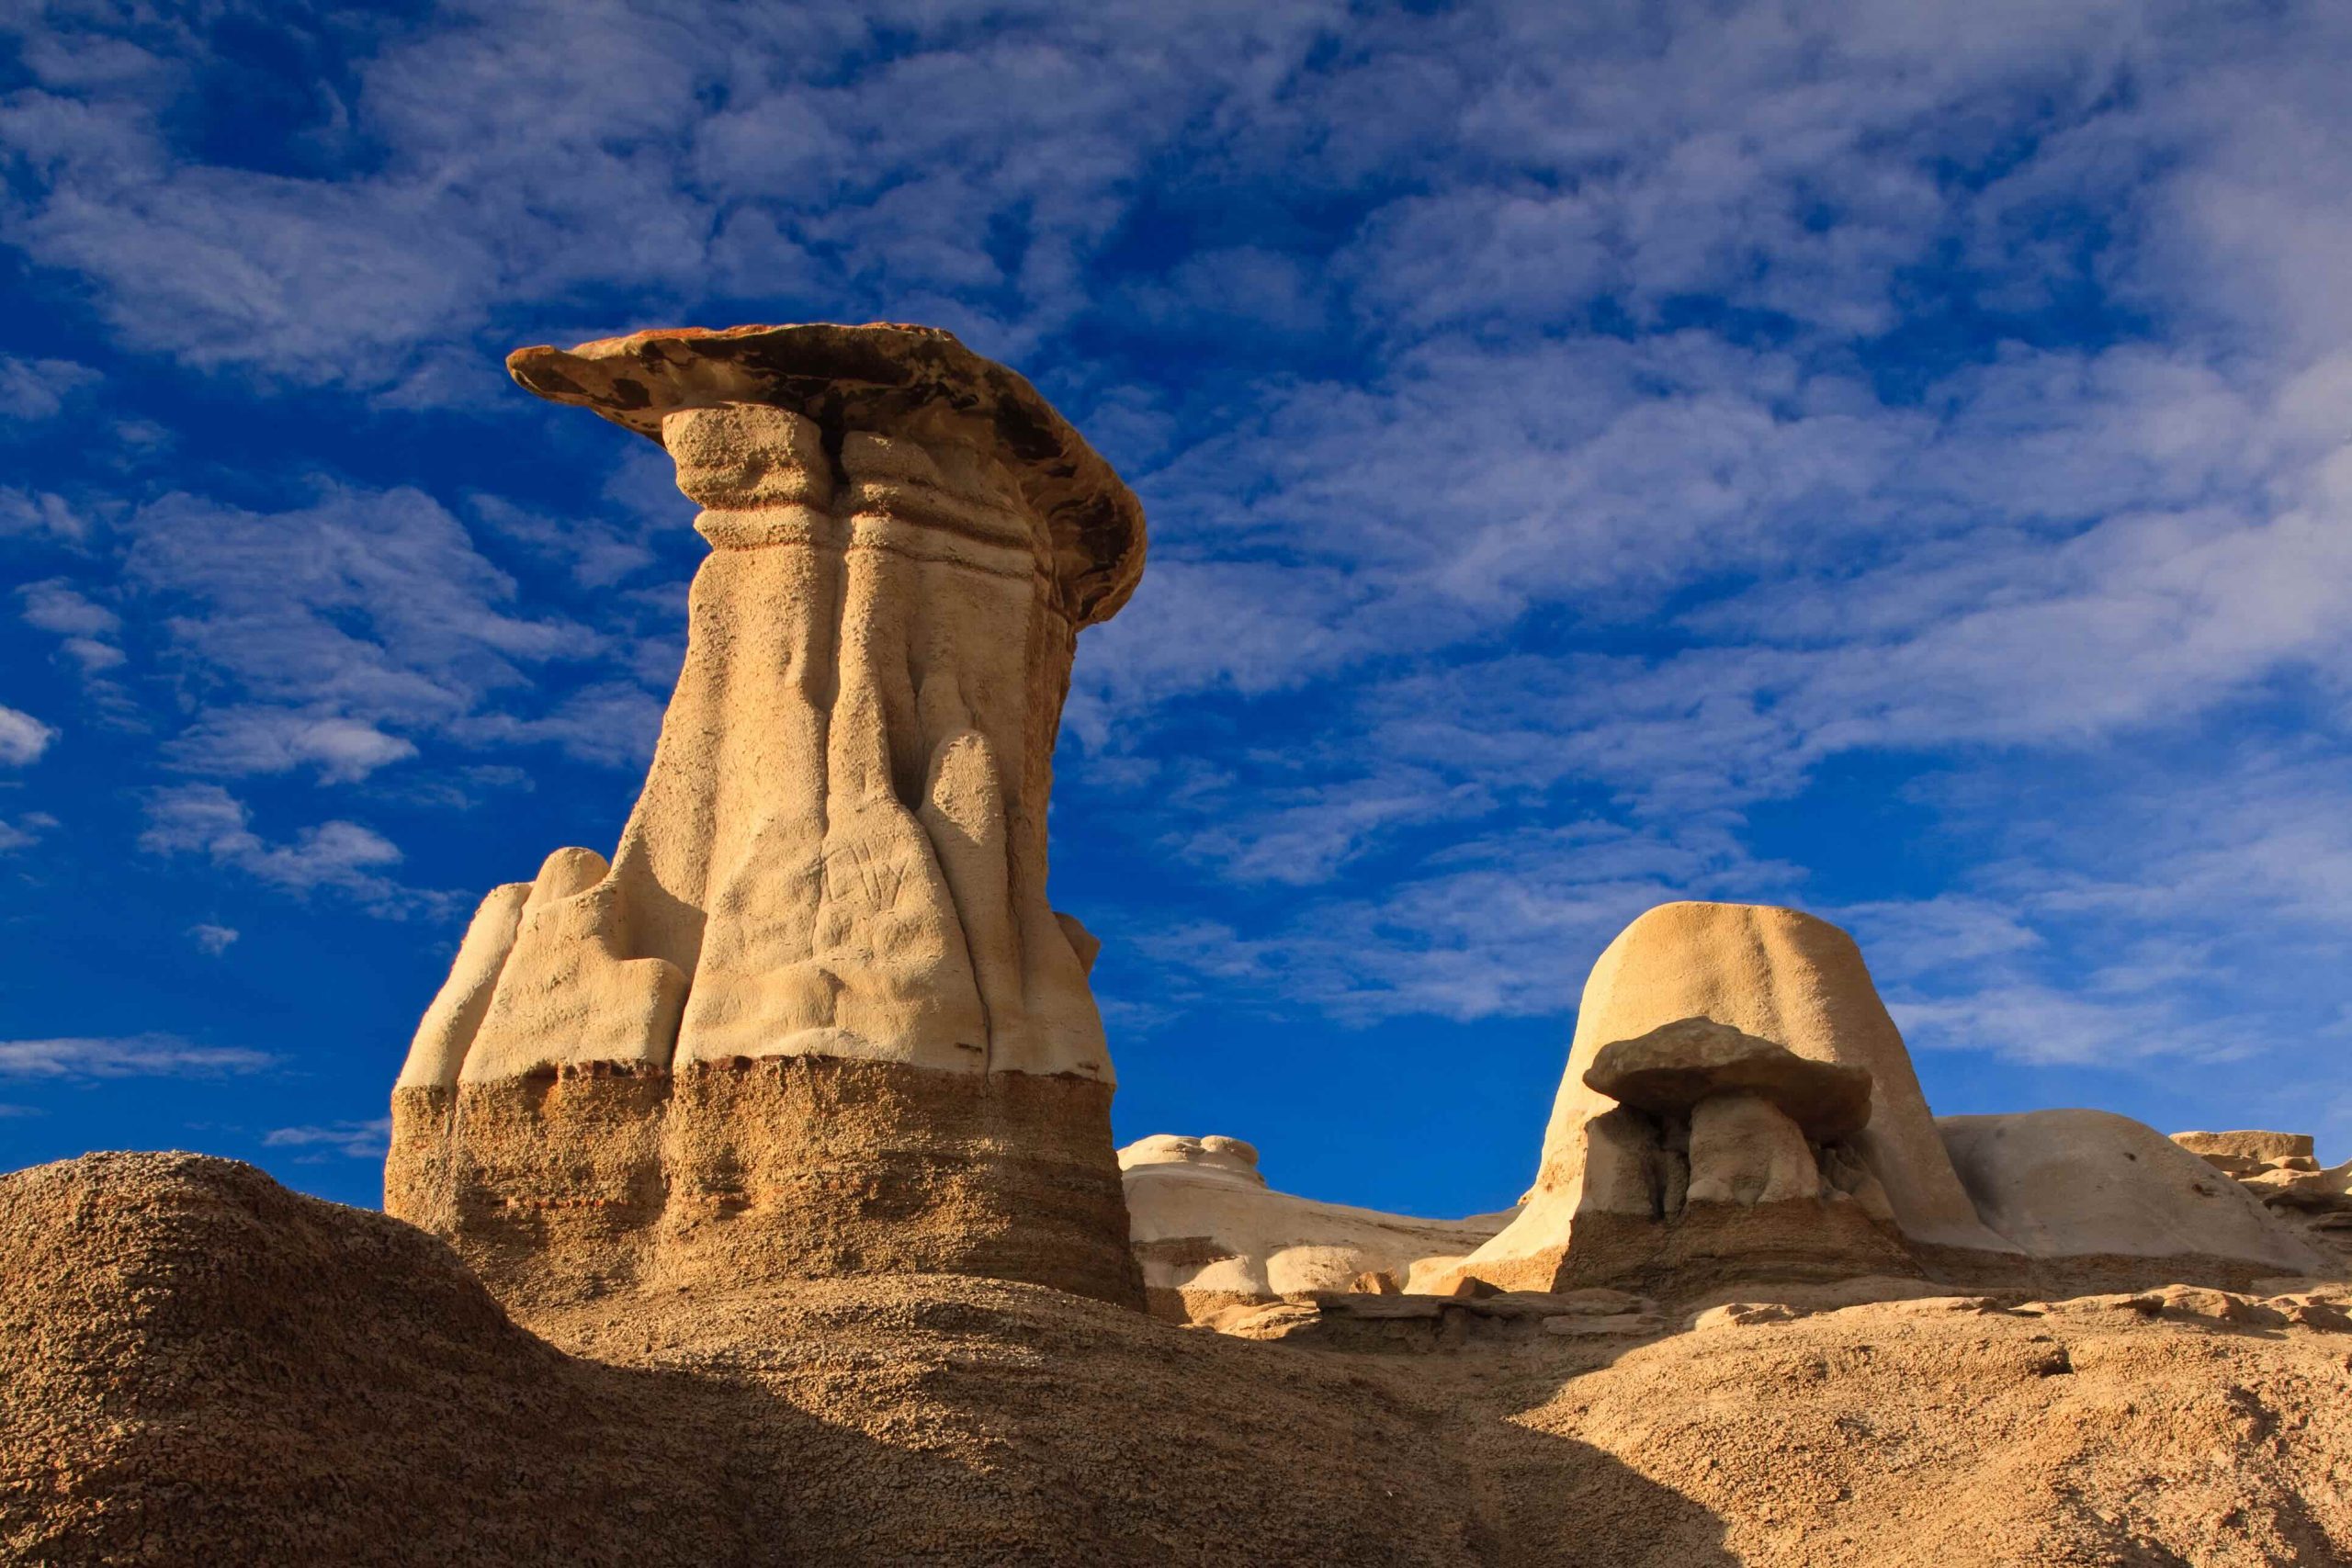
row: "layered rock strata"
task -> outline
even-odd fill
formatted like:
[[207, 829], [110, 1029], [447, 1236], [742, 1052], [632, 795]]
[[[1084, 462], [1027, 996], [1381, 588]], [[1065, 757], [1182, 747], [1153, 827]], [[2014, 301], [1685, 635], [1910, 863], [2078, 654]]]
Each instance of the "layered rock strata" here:
[[2332, 1262], [2332, 1271], [2339, 1275], [2352, 1273], [2352, 1160], [2324, 1168], [2319, 1163], [2312, 1135], [2264, 1131], [2237, 1131], [2222, 1133], [2194, 1132], [2174, 1134], [2171, 1140], [2232, 1178], [2276, 1218]]
[[2269, 1168], [2308, 1173], [2321, 1169], [2315, 1156], [2315, 1141], [2312, 1135], [2265, 1130], [2239, 1130], [2224, 1132], [2190, 1131], [2171, 1134], [2171, 1141], [2233, 1177]]
[[1156, 1134], [1119, 1150], [1134, 1247], [1152, 1313], [1177, 1322], [1220, 1321], [1233, 1310], [1329, 1292], [1395, 1294], [1415, 1268], [1458, 1260], [1498, 1232], [1511, 1216], [1502, 1213], [1453, 1221], [1422, 1219], [1324, 1202], [1272, 1190], [1260, 1170], [1258, 1150], [1238, 1139]]
[[503, 1293], [566, 1296], [707, 1270], [968, 1272], [1037, 1281], [1119, 1301], [1137, 1297], [1107, 1114], [1114, 1074], [1086, 975], [1093, 942], [1046, 898], [1050, 764], [1078, 630], [1117, 611], [1142, 570], [1141, 510], [1107, 465], [1021, 378], [925, 328], [808, 326], [651, 333], [509, 358], [517, 382], [659, 441], [712, 549], [692, 584], [686, 655], [642, 793], [611, 858], [571, 848], [486, 899], [420, 1029], [396, 1089], [386, 1208], [448, 1237]]
[[1603, 951], [1584, 989], [1566, 1071], [1546, 1133], [1536, 1184], [1516, 1221], [1464, 1262], [1418, 1273], [1410, 1288], [1442, 1292], [1469, 1287], [1544, 1291], [1623, 1280], [1915, 1272], [1923, 1255], [2015, 1256], [2018, 1249], [1983, 1224], [1946, 1156], [1900, 1035], [1877, 996], [1858, 948], [1838, 927], [1792, 909], [1690, 902], [1663, 905], [1639, 917]]

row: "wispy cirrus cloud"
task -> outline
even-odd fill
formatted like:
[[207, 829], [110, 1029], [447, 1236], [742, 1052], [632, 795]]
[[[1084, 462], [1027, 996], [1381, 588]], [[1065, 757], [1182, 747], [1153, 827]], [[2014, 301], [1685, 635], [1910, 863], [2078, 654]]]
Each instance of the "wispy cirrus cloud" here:
[[123, 1037], [72, 1037], [0, 1041], [0, 1077], [30, 1079], [107, 1079], [161, 1077], [205, 1077], [257, 1072], [272, 1066], [278, 1059], [269, 1053], [246, 1048], [201, 1045], [170, 1034], [152, 1033]]
[[0, 704], [0, 766], [25, 767], [40, 760], [56, 738], [57, 731], [30, 715]]
[[266, 1132], [262, 1141], [265, 1147], [310, 1151], [304, 1157], [329, 1156], [368, 1161], [381, 1161], [390, 1150], [390, 1118], [385, 1117], [364, 1121], [344, 1121], [325, 1124], [282, 1127]]
[[0, 440], [14, 434], [12, 428], [34, 425], [57, 417], [77, 395], [85, 392], [104, 379], [96, 370], [69, 360], [51, 358], [30, 359], [0, 354]]
[[25, 585], [17, 590], [22, 618], [28, 625], [60, 637], [62, 649], [84, 671], [94, 674], [119, 666], [125, 658], [115, 639], [121, 628], [121, 619], [115, 612], [91, 600], [63, 579], [51, 579]]
[[34, 811], [22, 814], [14, 819], [0, 818], [0, 854], [25, 848], [38, 841], [43, 835], [60, 825], [57, 818], [46, 812]]
[[179, 493], [141, 506], [126, 524], [125, 580], [167, 608], [166, 631], [177, 653], [226, 688], [167, 749], [186, 768], [230, 776], [314, 766], [329, 781], [355, 779], [415, 753], [410, 733], [445, 729], [471, 716], [492, 693], [526, 685], [530, 668], [598, 652], [596, 634], [575, 623], [513, 610], [514, 582], [479, 554], [456, 517], [418, 491], [359, 491], [332, 486], [313, 505], [287, 513], [259, 513]]
[[139, 840], [141, 849], [163, 856], [192, 854], [283, 891], [303, 897], [322, 891], [342, 895], [370, 912], [391, 918], [443, 910], [453, 896], [409, 887], [388, 874], [404, 859], [399, 848], [375, 830], [345, 819], [334, 819], [302, 828], [291, 840], [272, 841], [253, 831], [247, 806], [218, 784], [189, 784], [153, 791], [145, 801], [146, 827]]
[[188, 929], [187, 934], [199, 950], [211, 956], [219, 957], [240, 939], [241, 933], [236, 929], [213, 922], [198, 922]]

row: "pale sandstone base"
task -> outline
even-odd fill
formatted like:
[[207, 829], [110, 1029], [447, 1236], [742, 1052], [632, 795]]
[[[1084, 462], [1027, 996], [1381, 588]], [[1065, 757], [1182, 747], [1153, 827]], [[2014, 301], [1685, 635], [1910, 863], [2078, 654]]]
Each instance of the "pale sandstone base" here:
[[1600, 1285], [1680, 1293], [1743, 1280], [1819, 1280], [1863, 1275], [1917, 1277], [1921, 1270], [1897, 1235], [1850, 1203], [1827, 1203], [1810, 1199], [1747, 1205], [1694, 1202], [1662, 1219], [1602, 1213], [1581, 1213], [1575, 1221], [1574, 1241], [1516, 1257], [1462, 1259], [1430, 1270], [1416, 1270], [1408, 1288], [1418, 1293], [1442, 1294], [1482, 1287], [1503, 1291], [1561, 1292]]
[[1038, 1283], [1129, 1306], [1142, 1304], [1109, 1125], [1110, 1087], [1070, 1077], [947, 1073], [893, 1063], [797, 1057], [691, 1066], [679, 1075], [555, 1076], [395, 1092], [385, 1209], [446, 1238], [505, 1302], [550, 1305], [628, 1289], [887, 1273], [961, 1274]]
[[1119, 1150], [1132, 1241], [1151, 1313], [1176, 1322], [1203, 1322], [1240, 1306], [1301, 1300], [1320, 1292], [1396, 1291], [1416, 1269], [1458, 1260], [1498, 1231], [1510, 1215], [1487, 1213], [1461, 1220], [1424, 1219], [1326, 1202], [1273, 1190], [1260, 1171], [1257, 1149], [1233, 1137], [1154, 1134]]

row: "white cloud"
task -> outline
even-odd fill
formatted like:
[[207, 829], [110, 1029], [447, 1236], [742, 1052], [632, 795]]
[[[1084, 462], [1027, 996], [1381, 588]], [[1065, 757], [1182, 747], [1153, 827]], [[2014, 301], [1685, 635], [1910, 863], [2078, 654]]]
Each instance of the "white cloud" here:
[[530, 686], [534, 672], [556, 661], [594, 660], [608, 651], [601, 635], [571, 620], [514, 612], [515, 583], [480, 554], [455, 516], [416, 490], [372, 491], [329, 487], [313, 506], [260, 513], [179, 492], [140, 508], [125, 525], [132, 540], [123, 568], [129, 584], [175, 611], [163, 624], [178, 654], [226, 685], [229, 695], [212, 702], [165, 750], [181, 767], [227, 777], [313, 768], [324, 782], [352, 781], [416, 754], [414, 736], [453, 733]]
[[322, 115], [318, 145], [363, 144], [377, 152], [365, 173], [337, 181], [174, 161], [159, 84], [200, 70], [209, 51], [199, 25], [141, 39], [154, 53], [65, 29], [26, 58], [36, 83], [0, 107], [0, 127], [34, 176], [9, 228], [42, 264], [83, 273], [119, 334], [198, 366], [244, 365], [305, 381], [390, 388], [434, 374], [441, 345], [470, 337], [499, 311], [614, 285], [681, 297], [712, 286], [736, 294], [886, 302], [1014, 346], [1072, 310], [1081, 262], [1121, 220], [1122, 193], [1172, 136], [1204, 116], [1270, 109], [1288, 71], [1340, 14], [1329, 5], [1056, 16], [813, 6], [751, 22], [735, 10], [671, 11], [655, 23], [626, 5], [488, 6], [447, 27], [386, 31], [374, 51], [354, 38], [360, 91]]
[[1866, 946], [1873, 971], [1883, 979], [1956, 970], [2036, 950], [2045, 940], [2022, 919], [2020, 910], [2007, 902], [1963, 893], [1949, 892], [1924, 898], [1873, 900], [1829, 911]]
[[90, 599], [62, 579], [52, 579], [26, 585], [17, 591], [23, 605], [22, 617], [27, 624], [62, 637], [62, 649], [76, 661], [85, 675], [96, 676], [124, 664], [127, 657], [113, 640], [122, 626], [119, 615]]
[[277, 1059], [268, 1054], [246, 1048], [198, 1045], [168, 1034], [153, 1033], [125, 1037], [78, 1037], [0, 1041], [0, 1077], [56, 1079], [169, 1077], [205, 1077], [255, 1072], [272, 1066]]
[[[52, 358], [29, 359], [0, 355], [0, 422], [14, 421], [29, 423], [43, 422], [61, 414], [70, 399], [77, 392], [103, 379], [96, 371], [71, 361]], [[5, 424], [0, 424], [0, 436], [6, 434]]]
[[236, 929], [210, 922], [200, 922], [189, 928], [187, 934], [200, 950], [212, 956], [221, 956], [242, 935]]
[[[524, 717], [507, 713], [480, 714], [451, 728], [454, 737], [473, 745], [552, 742], [576, 759], [615, 766], [642, 766], [650, 760], [666, 703], [640, 686], [606, 681], [573, 691], [539, 716]], [[674, 680], [675, 665], [667, 673]]]
[[302, 767], [312, 767], [322, 784], [361, 781], [379, 768], [416, 756], [418, 748], [405, 738], [387, 733], [369, 723], [326, 711], [249, 706], [209, 712], [167, 745], [166, 753], [175, 763], [192, 772], [232, 777], [286, 773]]
[[88, 521], [64, 498], [53, 492], [27, 491], [22, 488], [0, 486], [0, 537], [40, 538], [71, 543], [82, 540], [88, 533]]
[[1220, 790], [1196, 810], [1207, 821], [1182, 844], [1188, 857], [1216, 864], [1222, 874], [1234, 880], [1304, 886], [1327, 882], [1340, 869], [1403, 825], [1479, 818], [1492, 807], [1491, 796], [1475, 781], [1452, 782], [1426, 770], [1401, 768], [1340, 783], [1317, 782], [1283, 786], [1262, 783]]
[[0, 704], [0, 766], [27, 766], [40, 760], [55, 739], [58, 732], [29, 715]]
[[263, 1145], [275, 1148], [301, 1148], [362, 1160], [381, 1160], [388, 1153], [390, 1130], [390, 1117], [365, 1121], [348, 1121], [322, 1125], [306, 1125], [274, 1129], [264, 1135]]
[[[658, 558], [647, 541], [654, 520], [639, 517], [633, 525], [606, 517], [588, 516], [560, 519], [529, 510], [502, 497], [478, 493], [468, 498], [469, 511], [488, 529], [526, 547], [537, 556], [563, 564], [576, 582], [585, 588], [608, 588], [651, 566]], [[673, 505], [667, 521], [674, 527], [681, 522], [681, 509]], [[665, 487], [674, 498], [674, 484]]]
[[403, 860], [400, 849], [371, 829], [340, 818], [302, 828], [291, 840], [272, 842], [253, 832], [246, 806], [217, 784], [193, 784], [152, 791], [146, 800], [147, 827], [138, 840], [142, 850], [164, 855], [196, 853], [287, 892], [305, 896], [324, 889], [345, 895], [373, 913], [396, 918], [419, 910], [440, 910], [449, 903], [449, 896], [406, 887], [382, 874]]
[[1416, 1014], [1455, 1020], [1562, 1014], [1573, 1009], [1590, 964], [1611, 937], [1643, 909], [1675, 897], [1784, 897], [1797, 876], [1791, 867], [1756, 862], [1725, 834], [1700, 824], [1673, 830], [1636, 830], [1592, 820], [1515, 830], [1456, 844], [1418, 871], [1377, 887], [1283, 903], [1271, 929], [1247, 932], [1227, 920], [1200, 919], [1131, 928], [1125, 941], [1169, 972], [1168, 998], [1229, 1009], [1317, 1009], [1354, 1025]]
[[120, 629], [120, 617], [110, 610], [91, 601], [63, 579], [51, 579], [21, 586], [17, 592], [23, 605], [22, 617], [28, 625], [62, 636], [110, 637]]

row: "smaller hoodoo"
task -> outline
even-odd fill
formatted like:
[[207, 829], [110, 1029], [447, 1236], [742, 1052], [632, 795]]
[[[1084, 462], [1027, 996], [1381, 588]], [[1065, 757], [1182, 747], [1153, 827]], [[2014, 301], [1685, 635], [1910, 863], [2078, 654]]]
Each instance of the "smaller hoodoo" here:
[[1710, 1277], [1762, 1271], [1792, 1276], [1911, 1272], [1920, 1248], [2013, 1254], [2017, 1249], [1983, 1224], [1946, 1156], [1905, 1048], [1850, 937], [1829, 923], [1789, 908], [1685, 901], [1657, 907], [1637, 919], [1600, 956], [1585, 987], [1566, 1072], [1547, 1131], [1536, 1184], [1517, 1221], [1461, 1264], [1417, 1274], [1413, 1288], [1446, 1292], [1468, 1282], [1539, 1292], [1629, 1279], [1701, 1285]]
[[1784, 908], [1686, 902], [1651, 908], [1611, 942], [1591, 971], [1533, 1190], [1515, 1221], [1468, 1258], [1417, 1269], [1408, 1288], [1440, 1294], [1479, 1290], [1555, 1291], [1611, 1282], [1687, 1293], [1734, 1279], [1811, 1280], [1870, 1274], [2011, 1282], [2199, 1277], [2219, 1281], [2323, 1269], [2325, 1258], [2264, 1206], [2268, 1193], [2245, 1194], [2191, 1153], [2127, 1118], [2081, 1110], [1934, 1120], [1902, 1040], [1850, 936], [1826, 921]]

